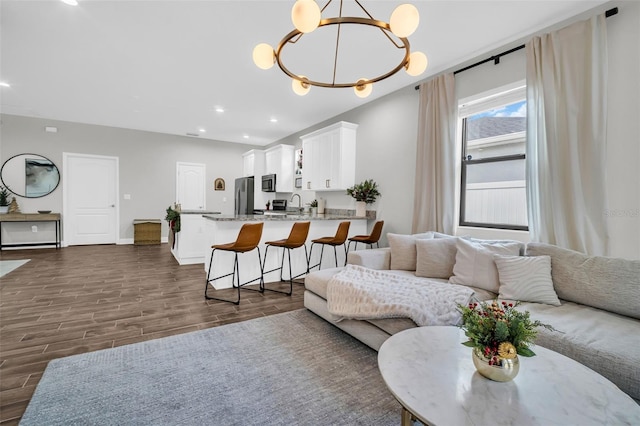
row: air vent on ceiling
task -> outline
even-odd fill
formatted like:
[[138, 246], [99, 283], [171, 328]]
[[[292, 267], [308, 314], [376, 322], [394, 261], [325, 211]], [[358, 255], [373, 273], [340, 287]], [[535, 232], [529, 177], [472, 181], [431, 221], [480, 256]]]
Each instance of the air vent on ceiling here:
[[195, 137], [199, 137], [199, 134], [195, 133], [186, 133], [187, 136]]

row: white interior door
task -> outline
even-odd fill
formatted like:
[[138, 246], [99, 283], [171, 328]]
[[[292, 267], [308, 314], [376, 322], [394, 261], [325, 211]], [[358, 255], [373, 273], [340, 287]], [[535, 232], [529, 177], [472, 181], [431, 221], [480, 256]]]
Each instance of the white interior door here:
[[118, 158], [80, 154], [63, 153], [63, 182], [64, 240], [66, 245], [113, 244], [117, 243], [118, 229]]
[[177, 162], [177, 173], [176, 202], [181, 205], [182, 210], [206, 210], [206, 165], [204, 164]]

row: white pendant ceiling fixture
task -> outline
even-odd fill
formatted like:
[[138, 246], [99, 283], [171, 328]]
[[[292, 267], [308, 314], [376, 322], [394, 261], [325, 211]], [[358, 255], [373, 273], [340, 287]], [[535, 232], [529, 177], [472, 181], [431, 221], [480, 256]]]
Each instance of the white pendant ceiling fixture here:
[[[288, 33], [279, 43], [276, 49], [265, 43], [258, 44], [253, 51], [253, 58], [255, 65], [262, 69], [270, 69], [276, 62], [284, 73], [292, 79], [292, 88], [295, 93], [301, 96], [306, 95], [312, 86], [330, 88], [353, 88], [355, 93], [358, 97], [365, 98], [371, 94], [373, 87], [373, 83], [383, 80], [395, 74], [403, 68], [411, 76], [421, 75], [426, 70], [428, 63], [427, 56], [421, 52], [411, 52], [408, 38], [419, 26], [419, 13], [416, 7], [410, 4], [403, 4], [397, 7], [392, 13], [388, 23], [374, 19], [368, 11], [364, 8], [359, 0], [353, 0], [366, 16], [362, 17], [354, 17], [342, 16], [343, 0], [340, 0], [339, 16], [335, 17], [323, 18], [322, 14], [333, 0], [329, 0], [321, 10], [315, 0], [297, 0], [292, 8], [291, 17], [295, 29]], [[391, 44], [390, 48], [404, 49], [404, 55], [400, 63], [389, 71], [376, 77], [361, 78], [353, 82], [336, 82], [336, 73], [338, 62], [338, 53], [340, 42], [340, 31], [338, 30], [335, 45], [335, 55], [333, 63], [333, 81], [316, 81], [289, 70], [284, 64], [282, 58], [282, 52], [285, 46], [298, 42], [303, 35], [334, 25], [339, 27], [344, 24], [358, 26], [378, 27], [384, 34]]]

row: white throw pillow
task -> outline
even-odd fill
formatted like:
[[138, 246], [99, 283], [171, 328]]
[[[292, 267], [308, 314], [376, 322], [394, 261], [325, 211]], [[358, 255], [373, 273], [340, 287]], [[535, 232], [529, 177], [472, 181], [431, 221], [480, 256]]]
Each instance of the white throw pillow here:
[[456, 237], [451, 238], [425, 239], [420, 239], [416, 241], [417, 256], [416, 275], [420, 277], [437, 278], [449, 279], [453, 274], [453, 268], [456, 261]]
[[427, 232], [427, 233], [408, 235], [387, 233], [387, 238], [391, 251], [390, 269], [395, 270], [403, 270], [416, 271], [416, 259], [417, 255], [416, 248], [416, 239], [433, 239], [433, 232]]
[[478, 242], [466, 240], [462, 238], [458, 238], [456, 242], [457, 251], [455, 264], [453, 270], [454, 275], [449, 280], [450, 283], [481, 288], [490, 291], [494, 293], [498, 293], [500, 285], [498, 277], [498, 272], [493, 257], [494, 254], [518, 256], [520, 249], [520, 244], [516, 242], [510, 243]]
[[500, 283], [499, 294], [499, 299], [514, 300], [528, 302], [542, 303], [556, 306], [560, 306], [561, 304], [554, 289], [551, 274], [551, 260], [550, 256], [537, 256], [533, 257], [515, 256], [508, 256], [494, 255], [494, 260], [498, 270]]

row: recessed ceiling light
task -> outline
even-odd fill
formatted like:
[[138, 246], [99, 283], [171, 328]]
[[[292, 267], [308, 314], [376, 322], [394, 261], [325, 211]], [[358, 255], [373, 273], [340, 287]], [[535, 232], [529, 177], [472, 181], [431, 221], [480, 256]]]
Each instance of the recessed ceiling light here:
[[202, 128], [198, 128], [198, 131], [201, 133], [206, 133], [206, 129]]
[[278, 122], [277, 118], [271, 118], [270, 121], [272, 123], [276, 123]]
[[225, 112], [224, 108], [220, 107], [215, 107], [215, 111], [218, 113], [222, 113]]
[[65, 4], [74, 6], [78, 5], [78, 4], [77, 0], [60, 0]]
[[0, 81], [0, 86], [3, 87], [11, 87], [9, 83], [2, 81]]
[[243, 136], [244, 139], [248, 139], [249, 137], [249, 135], [245, 134]]

